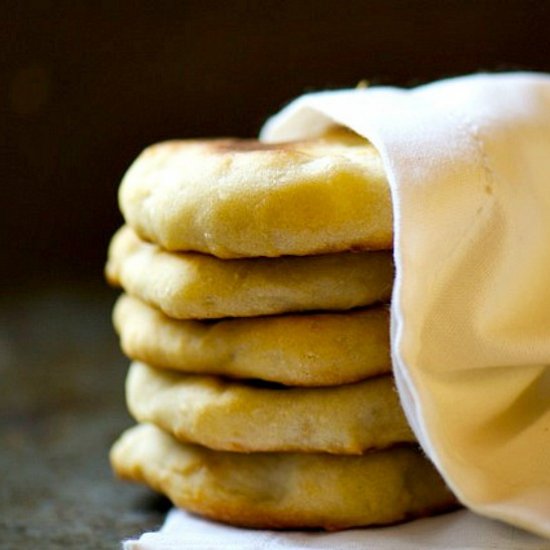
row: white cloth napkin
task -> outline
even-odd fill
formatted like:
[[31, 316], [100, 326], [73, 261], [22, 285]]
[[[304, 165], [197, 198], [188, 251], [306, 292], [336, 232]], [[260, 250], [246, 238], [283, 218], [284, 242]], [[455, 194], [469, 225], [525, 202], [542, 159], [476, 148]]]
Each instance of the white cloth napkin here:
[[319, 549], [342, 550], [541, 550], [549, 550], [548, 541], [505, 524], [484, 518], [465, 510], [390, 527], [361, 529], [331, 533], [309, 532], [260, 531], [237, 528], [211, 522], [192, 516], [181, 510], [173, 509], [169, 514], [160, 532], [146, 533], [137, 540], [124, 542], [124, 550], [246, 550]]
[[[524, 73], [493, 75], [477, 75], [438, 82], [408, 91], [388, 87], [318, 93], [300, 97], [268, 122], [262, 133], [263, 140], [278, 141], [314, 136], [336, 121], [368, 138], [381, 153], [391, 186], [394, 210], [396, 279], [392, 304], [392, 349], [395, 374], [404, 410], [422, 446], [461, 501], [474, 511], [550, 538], [550, 76]], [[145, 535], [132, 549], [199, 548], [548, 548], [548, 542], [465, 511], [391, 528], [358, 530], [333, 534], [282, 534], [242, 530], [207, 523], [175, 511], [160, 534]]]
[[481, 75], [452, 79], [406, 91], [382, 88], [313, 94], [298, 99], [267, 123], [263, 138], [277, 141], [309, 136], [336, 120], [368, 138], [380, 151], [391, 186], [394, 212], [396, 278], [392, 300], [392, 347], [394, 370], [400, 395], [408, 419], [424, 449], [461, 501], [475, 511], [550, 537], [550, 75], [517, 74]]

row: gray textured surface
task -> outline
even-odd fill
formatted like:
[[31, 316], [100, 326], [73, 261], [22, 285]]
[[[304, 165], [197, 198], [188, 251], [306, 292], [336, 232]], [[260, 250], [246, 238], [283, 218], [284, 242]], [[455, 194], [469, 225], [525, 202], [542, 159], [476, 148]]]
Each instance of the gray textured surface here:
[[49, 548], [70, 548], [89, 549], [117, 548], [121, 539], [134, 536], [161, 523], [168, 503], [141, 487], [130, 486], [113, 478], [108, 461], [108, 450], [118, 433], [132, 423], [125, 411], [123, 385], [127, 363], [120, 353], [110, 323], [110, 311], [115, 295], [107, 290], [80, 287], [71, 289], [49, 289], [1, 296], [0, 309], [0, 549]]

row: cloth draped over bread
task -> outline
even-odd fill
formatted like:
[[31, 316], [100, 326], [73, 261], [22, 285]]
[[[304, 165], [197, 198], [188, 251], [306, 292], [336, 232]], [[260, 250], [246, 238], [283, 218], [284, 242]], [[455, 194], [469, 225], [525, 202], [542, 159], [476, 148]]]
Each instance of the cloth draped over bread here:
[[525, 72], [455, 78], [408, 90], [383, 87], [315, 93], [298, 98], [266, 123], [261, 139], [272, 142], [313, 137], [335, 123], [344, 125], [370, 140], [380, 152], [391, 187], [394, 215], [394, 247], [396, 278], [392, 302], [392, 358], [397, 385], [407, 418], [422, 446], [460, 500], [472, 510], [545, 536], [550, 536], [550, 76]]

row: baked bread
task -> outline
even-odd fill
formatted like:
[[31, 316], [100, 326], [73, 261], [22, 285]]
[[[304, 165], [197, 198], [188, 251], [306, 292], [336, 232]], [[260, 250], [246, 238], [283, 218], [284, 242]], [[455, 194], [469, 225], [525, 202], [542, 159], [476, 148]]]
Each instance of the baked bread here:
[[111, 242], [106, 270], [107, 279], [113, 284], [122, 286], [127, 292], [157, 307], [171, 317], [181, 319], [196, 319], [257, 316], [309, 310], [344, 310], [389, 300], [393, 284], [393, 265], [391, 251], [333, 254], [305, 257], [261, 258], [234, 260], [222, 260], [204, 254], [190, 253], [169, 253], [157, 246], [140, 240], [130, 228], [125, 226], [116, 233]]
[[178, 506], [213, 519], [236, 525], [259, 528], [322, 528], [331, 530], [370, 525], [389, 524], [450, 509], [456, 505], [455, 499], [431, 464], [416, 447], [405, 446], [358, 456], [339, 456], [324, 454], [290, 453], [254, 453], [248, 454], [214, 451], [199, 446], [180, 443], [156, 427], [143, 425], [127, 430], [111, 450], [111, 462], [118, 475], [127, 479], [145, 483], [166, 495]]
[[383, 376], [352, 384], [319, 388], [294, 388], [283, 386], [267, 386], [253, 382], [231, 381], [213, 376], [184, 374], [156, 369], [142, 363], [134, 362], [129, 370], [126, 387], [128, 409], [137, 421], [155, 424], [182, 441], [200, 444], [213, 449], [243, 452], [271, 451], [276, 452], [324, 452], [336, 454], [360, 454], [366, 450], [385, 448], [399, 443], [416, 441], [402, 411], [392, 376]]
[[160, 311], [129, 295], [122, 295], [116, 303], [113, 314], [114, 325], [119, 334], [123, 351], [128, 357], [156, 366], [188, 373], [221, 375], [232, 378], [254, 378], [294, 386], [329, 386], [354, 382], [391, 371], [389, 343], [389, 312], [386, 306], [344, 312], [285, 315], [212, 321], [182, 320], [171, 319]]
[[127, 172], [120, 187], [119, 203], [126, 221], [144, 239], [152, 241], [171, 251], [197, 251], [223, 258], [322, 254], [354, 250], [389, 249], [392, 245], [392, 211], [390, 193], [380, 157], [374, 147], [364, 139], [344, 129], [335, 129], [318, 138], [290, 143], [267, 144], [254, 140], [235, 140], [172, 141], [151, 146], [140, 155]]

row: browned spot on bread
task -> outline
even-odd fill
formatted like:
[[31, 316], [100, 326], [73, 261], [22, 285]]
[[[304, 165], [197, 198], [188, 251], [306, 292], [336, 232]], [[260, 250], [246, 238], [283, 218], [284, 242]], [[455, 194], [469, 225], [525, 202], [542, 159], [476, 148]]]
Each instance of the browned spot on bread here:
[[227, 140], [216, 140], [204, 143], [214, 152], [229, 152], [233, 153], [246, 152], [267, 151], [290, 150], [295, 149], [298, 142], [264, 143], [254, 139], [229, 139]]

